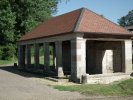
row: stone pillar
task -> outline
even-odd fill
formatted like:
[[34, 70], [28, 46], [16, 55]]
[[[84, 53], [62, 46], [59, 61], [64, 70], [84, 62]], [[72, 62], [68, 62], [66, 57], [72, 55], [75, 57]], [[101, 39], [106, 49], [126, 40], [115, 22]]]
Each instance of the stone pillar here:
[[127, 73], [131, 73], [132, 71], [132, 41], [130, 40], [125, 40], [122, 44], [122, 66], [123, 72]]
[[34, 44], [34, 57], [35, 67], [36, 69], [39, 65], [39, 44]]
[[27, 66], [31, 65], [31, 45], [26, 45], [26, 54], [27, 62]]
[[103, 53], [102, 66], [102, 74], [113, 73], [113, 50], [107, 50], [103, 51], [105, 53]]
[[71, 41], [71, 79], [75, 82], [81, 83], [82, 82], [81, 78], [83, 77], [81, 76], [86, 74], [86, 40], [84, 39], [74, 39], [72, 40]]
[[19, 68], [23, 68], [25, 65], [25, 47], [23, 45], [19, 45], [18, 48], [18, 64]]
[[56, 53], [55, 44], [53, 47], [53, 65], [55, 68], [56, 70]]
[[60, 41], [56, 42], [56, 63], [57, 73], [57, 77], [64, 77], [63, 69], [62, 58], [62, 43], [63, 42]]
[[44, 44], [44, 65], [47, 71], [50, 71], [50, 55], [49, 48], [49, 44], [50, 43], [46, 42]]

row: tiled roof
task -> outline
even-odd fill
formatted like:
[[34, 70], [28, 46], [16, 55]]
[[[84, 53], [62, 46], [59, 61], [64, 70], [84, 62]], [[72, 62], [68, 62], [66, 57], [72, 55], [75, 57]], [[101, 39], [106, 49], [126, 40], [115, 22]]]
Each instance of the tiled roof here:
[[115, 24], [112, 22], [91, 11], [87, 9], [83, 8], [76, 10], [59, 16], [55, 17], [44, 22], [38, 26], [30, 32], [23, 36], [22, 37], [20, 40], [21, 41], [33, 39], [45, 37], [55, 36], [57, 35], [61, 35], [74, 32], [87, 33], [87, 34], [91, 33], [90, 36], [93, 33], [98, 34], [105, 33], [103, 34], [124, 35], [131, 35], [131, 33], [125, 29], [116, 24]]

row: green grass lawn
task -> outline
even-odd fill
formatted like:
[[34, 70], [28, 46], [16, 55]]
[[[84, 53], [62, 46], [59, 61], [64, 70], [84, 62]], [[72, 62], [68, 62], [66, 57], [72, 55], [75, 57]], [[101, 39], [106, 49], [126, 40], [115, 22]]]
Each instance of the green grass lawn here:
[[128, 79], [130, 80], [123, 81], [119, 83], [117, 83], [106, 85], [99, 84], [91, 85], [77, 85], [67, 86], [63, 86], [57, 85], [59, 86], [54, 86], [55, 89], [58, 89], [62, 91], [77, 91], [83, 94], [88, 95], [92, 95], [90, 96], [94, 95], [98, 95], [109, 96], [133, 96], [133, 79]]
[[0, 60], [0, 65], [7, 65], [17, 63], [17, 60], [15, 59], [13, 60]]
[[[12, 59], [14, 60], [0, 60], [0, 65], [5, 65], [17, 63], [19, 61], [16, 59]], [[39, 63], [42, 64], [44, 64], [44, 53], [43, 46], [41, 46], [39, 50], [39, 54], [40, 58], [39, 57], [40, 61]], [[31, 47], [31, 64], [34, 64], [34, 47]], [[51, 53], [50, 58], [50, 65], [53, 65], [53, 58]], [[50, 45], [50, 52], [53, 52], [53, 49]], [[25, 54], [25, 56], [26, 56], [26, 55]]]
[[[4, 65], [13, 64], [18, 62], [17, 59], [13, 59], [15, 60], [0, 60], [0, 65]], [[44, 56], [40, 56], [40, 58], [38, 59], [40, 59], [39, 63], [42, 64], [44, 64]], [[50, 56], [50, 65], [53, 65], [53, 58], [54, 57]], [[34, 64], [34, 57], [32, 55], [31, 60], [31, 64]]]
[[[39, 60], [39, 64], [44, 64], [44, 56], [40, 56]], [[53, 65], [53, 58], [54, 57], [50, 56], [50, 65]], [[32, 57], [31, 60], [31, 64], [34, 64], [34, 57]]]

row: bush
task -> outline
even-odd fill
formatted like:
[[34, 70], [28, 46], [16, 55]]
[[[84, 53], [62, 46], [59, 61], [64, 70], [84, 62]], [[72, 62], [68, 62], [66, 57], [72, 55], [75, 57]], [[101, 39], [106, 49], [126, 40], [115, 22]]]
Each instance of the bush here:
[[2, 56], [3, 52], [2, 47], [0, 47], [0, 59], [2, 59]]
[[13, 58], [16, 51], [15, 50], [15, 46], [14, 46], [11, 44], [8, 45], [0, 47], [0, 59], [5, 60], [9, 60]]

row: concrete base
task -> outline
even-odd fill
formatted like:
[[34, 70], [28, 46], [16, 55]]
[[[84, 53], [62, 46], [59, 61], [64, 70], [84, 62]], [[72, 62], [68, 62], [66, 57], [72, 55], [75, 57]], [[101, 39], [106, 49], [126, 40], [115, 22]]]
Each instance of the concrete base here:
[[82, 83], [87, 84], [108, 84], [113, 82], [116, 81], [127, 79], [131, 78], [130, 75], [131, 74], [119, 73], [113, 73], [111, 74], [101, 74], [91, 75], [87, 74], [82, 76]]

